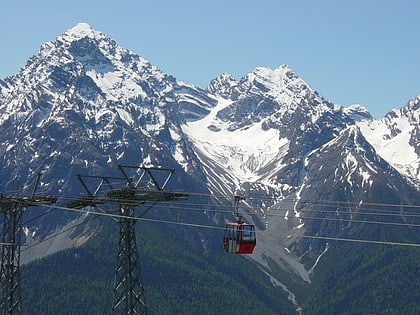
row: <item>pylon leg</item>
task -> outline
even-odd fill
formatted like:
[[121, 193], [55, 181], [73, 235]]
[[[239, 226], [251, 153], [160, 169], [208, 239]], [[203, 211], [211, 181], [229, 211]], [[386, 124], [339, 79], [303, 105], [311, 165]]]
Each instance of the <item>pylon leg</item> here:
[[120, 231], [119, 245], [117, 257], [117, 262], [115, 275], [114, 294], [114, 298], [112, 310], [112, 314], [147, 314], [147, 310], [144, 295], [144, 290], [141, 277], [141, 270], [139, 264], [139, 258], [135, 234], [135, 226], [136, 220], [127, 217], [134, 217], [134, 211], [133, 207], [122, 206], [122, 213], [124, 217], [119, 219]]
[[0, 308], [3, 315], [22, 314], [19, 267], [20, 263], [21, 224], [23, 209], [18, 205], [11, 205], [9, 209], [2, 209], [4, 216], [2, 236], [1, 264], [0, 275], [0, 284], [1, 294]]

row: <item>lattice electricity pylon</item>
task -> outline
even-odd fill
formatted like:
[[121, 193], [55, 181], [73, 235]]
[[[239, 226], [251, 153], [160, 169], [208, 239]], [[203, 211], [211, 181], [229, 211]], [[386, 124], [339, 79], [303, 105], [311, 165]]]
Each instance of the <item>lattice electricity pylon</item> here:
[[[90, 176], [77, 175], [88, 195], [68, 203], [69, 207], [77, 208], [90, 207], [98, 207], [101, 211], [106, 212], [97, 206], [103, 204], [119, 204], [120, 214], [116, 219], [120, 226], [117, 258], [113, 296], [112, 314], [147, 314], [145, 299], [135, 233], [136, 219], [145, 215], [158, 201], [186, 200], [189, 196], [188, 194], [163, 191], [174, 173], [173, 169], [119, 165], [119, 169], [124, 177]], [[144, 210], [140, 215], [136, 216], [133, 209], [150, 201], [154, 202]], [[89, 188], [87, 181], [99, 180], [93, 190]], [[115, 188], [120, 183], [122, 178], [124, 182], [124, 187]], [[134, 171], [134, 176], [128, 177], [128, 170]]]
[[25, 208], [32, 206], [38, 206], [47, 205], [56, 202], [56, 197], [46, 196], [35, 196], [35, 191], [39, 181], [40, 176], [39, 173], [31, 197], [5, 197], [0, 193], [0, 210], [3, 214], [3, 228], [1, 236], [1, 258], [0, 281], [0, 288], [1, 292], [0, 301], [0, 308], [3, 314], [21, 314], [22, 312], [20, 285], [20, 253], [22, 226], [22, 218]]
[[136, 219], [129, 219], [134, 217], [134, 208], [130, 206], [121, 206], [122, 214], [125, 218], [120, 218], [119, 222], [120, 230], [116, 268], [115, 275], [115, 280], [113, 292], [113, 297], [112, 314], [147, 314], [147, 309], [146, 305], [140, 265], [135, 232]]
[[1, 197], [0, 204], [0, 209], [3, 214], [2, 247], [1, 254], [1, 265], [0, 278], [1, 294], [0, 309], [2, 310], [2, 314], [22, 314], [21, 302], [20, 281], [20, 271], [19, 273], [20, 257], [21, 229], [21, 220], [23, 213], [23, 207], [18, 203], [14, 203], [10, 200], [5, 200]]

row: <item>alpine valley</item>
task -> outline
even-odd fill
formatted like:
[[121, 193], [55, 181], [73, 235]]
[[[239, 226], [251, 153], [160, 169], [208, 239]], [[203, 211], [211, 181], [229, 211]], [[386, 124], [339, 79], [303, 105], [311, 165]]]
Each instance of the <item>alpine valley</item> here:
[[[148, 209], [136, 225], [138, 246], [147, 306], [150, 314], [420, 314], [420, 222], [420, 95], [380, 119], [374, 119], [360, 104], [345, 108], [330, 102], [314, 90], [286, 64], [276, 69], [256, 68], [238, 81], [227, 72], [212, 80], [206, 90], [177, 80], [135, 53], [119, 46], [114, 40], [83, 22], [41, 46], [39, 54], [30, 58], [17, 74], [0, 80], [0, 191], [5, 195], [30, 195], [36, 174], [42, 173], [37, 192], [59, 197], [55, 207], [29, 207], [24, 212], [21, 254], [22, 303], [24, 314], [105, 314], [111, 310], [118, 228], [111, 218], [67, 210], [68, 202], [87, 194], [76, 174], [119, 177], [118, 165], [171, 168], [175, 170], [167, 189], [189, 193], [189, 200], [158, 204]], [[233, 221], [233, 195], [245, 196], [239, 208], [244, 220], [257, 226], [257, 245], [252, 255], [231, 255], [222, 250], [224, 221]]]

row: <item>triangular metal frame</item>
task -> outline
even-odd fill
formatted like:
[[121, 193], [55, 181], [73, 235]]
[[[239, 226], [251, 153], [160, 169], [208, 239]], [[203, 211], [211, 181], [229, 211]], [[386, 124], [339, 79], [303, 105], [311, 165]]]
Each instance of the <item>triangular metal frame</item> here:
[[[120, 228], [113, 297], [112, 314], [147, 314], [145, 299], [135, 233], [135, 225], [138, 218], [144, 216], [158, 201], [183, 200], [188, 199], [188, 194], [182, 193], [164, 192], [175, 170], [165, 168], [121, 165], [117, 166], [124, 177], [91, 176], [77, 174], [78, 178], [88, 195], [68, 203], [69, 207], [79, 208], [88, 207], [96, 207], [102, 211], [97, 205], [104, 204], [119, 204], [121, 217], [116, 218]], [[135, 216], [134, 209], [138, 206], [145, 204], [145, 202], [153, 202], [139, 216]], [[87, 184], [88, 178], [99, 180], [93, 190]], [[122, 187], [116, 187], [110, 183], [114, 180], [124, 180]], [[129, 173], [134, 173], [130, 177]], [[103, 191], [104, 187], [108, 190]]]
[[37, 196], [36, 191], [42, 174], [38, 174], [32, 192], [31, 197], [6, 197], [0, 194], [0, 212], [3, 213], [3, 229], [1, 235], [1, 247], [0, 286], [0, 309], [3, 315], [22, 314], [22, 306], [20, 284], [20, 251], [22, 231], [22, 219], [25, 207], [48, 205], [56, 202], [57, 197], [45, 196]]

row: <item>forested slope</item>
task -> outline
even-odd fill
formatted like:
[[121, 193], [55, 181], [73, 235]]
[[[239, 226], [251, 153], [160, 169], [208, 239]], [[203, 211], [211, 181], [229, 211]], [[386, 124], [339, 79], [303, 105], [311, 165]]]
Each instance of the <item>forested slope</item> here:
[[[138, 245], [147, 305], [149, 314], [294, 314], [296, 309], [288, 301], [284, 291], [273, 286], [267, 277], [250, 262], [242, 256], [225, 254], [220, 245], [220, 250], [213, 249], [209, 252], [204, 252], [185, 242], [176, 228], [170, 228], [164, 224], [148, 223], [140, 223], [138, 227]], [[116, 225], [106, 223], [97, 237], [80, 248], [63, 251], [22, 267], [22, 286], [23, 308], [25, 314], [105, 314], [111, 312], [113, 284], [118, 233]]]

